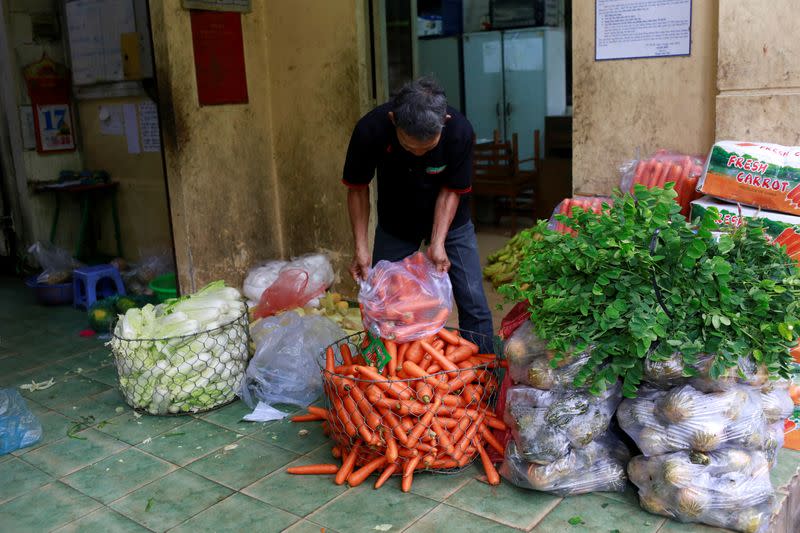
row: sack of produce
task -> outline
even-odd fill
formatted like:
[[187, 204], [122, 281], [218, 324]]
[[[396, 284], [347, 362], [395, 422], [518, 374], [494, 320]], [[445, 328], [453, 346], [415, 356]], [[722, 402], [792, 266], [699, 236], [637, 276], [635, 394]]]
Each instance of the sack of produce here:
[[130, 308], [117, 322], [109, 345], [114, 355], [119, 376], [120, 388], [127, 402], [136, 409], [142, 409], [152, 414], [161, 414], [205, 411], [233, 400], [242, 378], [248, 357], [248, 320], [246, 307], [238, 290], [225, 286], [224, 282], [218, 280], [194, 294], [166, 302], [157, 306], [149, 304], [140, 309]]
[[571, 219], [573, 216], [573, 208], [578, 208], [584, 211], [600, 214], [613, 204], [613, 199], [606, 197], [593, 197], [575, 196], [577, 197], [567, 198], [563, 200], [556, 206], [550, 219], [547, 228], [551, 230], [565, 233], [576, 234], [575, 230], [567, 225], [561, 220], [557, 219], [556, 215], [562, 215]]
[[705, 173], [700, 181], [699, 190], [704, 193], [722, 199], [794, 215], [800, 215], [800, 147], [790, 147], [766, 143], [753, 142], [719, 141], [711, 148]]
[[764, 384], [760, 389], [763, 410], [767, 423], [772, 424], [781, 423], [793, 413], [794, 409], [794, 403], [789, 393], [790, 381], [785, 379], [771, 380]]
[[498, 473], [517, 487], [553, 493], [560, 496], [570, 496], [599, 491], [612, 491], [621, 492], [625, 490], [627, 479], [625, 468], [630, 457], [627, 447], [618, 439], [609, 433], [581, 448], [572, 450], [559, 459], [548, 464], [530, 463], [514, 441], [509, 442], [506, 448], [504, 461]]
[[422, 339], [435, 334], [443, 327], [449, 316], [452, 308], [452, 287], [448, 274], [438, 272], [434, 264], [420, 251], [398, 262], [380, 261], [371, 270], [366, 280], [361, 282], [358, 300], [362, 307], [364, 327], [374, 335], [401, 343]]
[[683, 356], [680, 352], [675, 352], [668, 358], [662, 360], [646, 359], [643, 368], [643, 379], [649, 386], [661, 389], [668, 389], [679, 385], [690, 384], [695, 388], [703, 392], [719, 392], [742, 386], [761, 387], [769, 381], [769, 373], [766, 366], [757, 364], [751, 357], [739, 357], [735, 365], [728, 368], [716, 377], [711, 377], [712, 366], [716, 357], [706, 354], [695, 356], [687, 372]]
[[766, 423], [758, 390], [743, 386], [733, 387], [723, 392], [703, 393], [688, 384], [665, 391], [640, 389], [637, 398], [623, 400], [617, 412], [617, 418], [622, 429], [631, 436], [646, 456], [659, 455], [680, 450], [712, 451], [732, 447], [744, 447], [748, 449], [763, 450], [766, 444], [764, 437], [767, 431]]
[[327, 346], [344, 337], [344, 331], [331, 320], [321, 316], [301, 316], [293, 311], [266, 318], [254, 325], [253, 337], [256, 341], [256, 353], [248, 365], [239, 395], [252, 409], [261, 401], [270, 404], [291, 404], [305, 407], [318, 398], [323, 392], [322, 378], [316, 361]]
[[620, 187], [622, 191], [633, 193], [635, 185], [640, 185], [649, 188], [664, 188], [668, 183], [672, 183], [674, 189], [677, 193], [675, 200], [681, 207], [681, 214], [688, 216], [690, 212], [690, 202], [699, 196], [696, 192], [698, 180], [702, 174], [705, 161], [703, 157], [668, 151], [663, 149], [656, 151], [652, 156], [626, 162], [620, 169], [622, 177]]
[[295, 259], [281, 267], [277, 277], [260, 295], [259, 302], [254, 311], [254, 317], [259, 318], [271, 316], [279, 312], [307, 305], [319, 306], [318, 300], [331, 285], [336, 277], [329, 259], [323, 254], [309, 254]]
[[621, 386], [617, 385], [598, 396], [582, 391], [572, 389], [544, 390], [523, 386], [515, 386], [508, 389], [504, 418], [504, 422], [510, 427], [520, 455], [527, 461], [539, 464], [547, 464], [563, 458], [573, 449], [583, 448], [606, 433], [616, 408], [621, 400]]
[[636, 456], [628, 463], [628, 474], [632, 482], [638, 487], [640, 503], [645, 510], [684, 522], [697, 522], [749, 533], [766, 532], [774, 506], [774, 491], [770, 482], [768, 461], [762, 452], [736, 448], [713, 452], [681, 451], [653, 457]]
[[551, 364], [554, 354], [547, 349], [547, 342], [537, 337], [532, 326], [529, 322], [519, 327], [506, 342], [504, 348], [504, 355], [508, 362], [508, 371], [515, 383], [546, 390], [563, 387], [571, 387], [574, 379], [581, 367], [589, 361], [590, 350], [558, 362], [555, 367]]

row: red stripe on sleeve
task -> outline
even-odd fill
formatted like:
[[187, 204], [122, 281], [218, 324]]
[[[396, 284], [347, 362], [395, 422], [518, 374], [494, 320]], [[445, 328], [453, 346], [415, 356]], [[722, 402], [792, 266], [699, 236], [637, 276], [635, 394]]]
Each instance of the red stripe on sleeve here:
[[454, 192], [460, 195], [465, 194], [471, 192], [472, 188], [471, 185], [470, 187], [462, 189], [457, 189], [446, 187], [444, 187], [444, 189], [450, 192]]
[[369, 187], [369, 184], [357, 184], [351, 183], [344, 179], [342, 179], [342, 183], [346, 186], [351, 189], [358, 190], [364, 189]]

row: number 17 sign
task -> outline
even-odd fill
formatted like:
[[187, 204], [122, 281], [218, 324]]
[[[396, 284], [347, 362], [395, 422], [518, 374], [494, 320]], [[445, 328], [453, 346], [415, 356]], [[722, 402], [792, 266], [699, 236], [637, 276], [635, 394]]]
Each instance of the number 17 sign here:
[[47, 104], [35, 105], [35, 126], [37, 133], [37, 147], [40, 152], [48, 152], [74, 150], [75, 146], [74, 132], [69, 103], [62, 104]]

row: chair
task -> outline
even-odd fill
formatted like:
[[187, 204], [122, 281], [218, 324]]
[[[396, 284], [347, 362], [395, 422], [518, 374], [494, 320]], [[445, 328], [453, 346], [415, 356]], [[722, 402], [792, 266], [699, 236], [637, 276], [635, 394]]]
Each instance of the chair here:
[[73, 273], [73, 287], [74, 291], [73, 302], [74, 307], [84, 307], [88, 309], [98, 300], [115, 294], [122, 295], [126, 294], [119, 270], [111, 265], [105, 264], [76, 269]]
[[[535, 129], [533, 138], [534, 144], [534, 157], [526, 159], [519, 159], [518, 133], [513, 133], [511, 141], [499, 142], [499, 133], [495, 130], [494, 141], [487, 143], [476, 143], [474, 147], [472, 191], [473, 196], [486, 196], [496, 199], [507, 197], [510, 202], [512, 232], [517, 233], [517, 216], [519, 209], [518, 200], [525, 193], [533, 189], [534, 183], [541, 167], [539, 144], [539, 131]], [[520, 168], [525, 163], [533, 163], [533, 169], [529, 170]], [[472, 202], [473, 218], [475, 218], [475, 201]]]

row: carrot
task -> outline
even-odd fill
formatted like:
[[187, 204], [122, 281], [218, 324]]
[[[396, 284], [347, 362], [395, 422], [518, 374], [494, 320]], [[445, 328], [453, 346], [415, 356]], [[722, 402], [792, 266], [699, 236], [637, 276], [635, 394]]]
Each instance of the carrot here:
[[429, 377], [429, 373], [424, 370], [418, 365], [409, 360], [404, 362], [403, 367], [403, 372], [408, 376], [412, 378], [424, 378]]
[[327, 475], [336, 474], [339, 470], [339, 466], [332, 464], [314, 464], [310, 465], [306, 465], [287, 468], [287, 473], [298, 475]]
[[408, 360], [418, 364], [422, 359], [424, 353], [419, 340], [412, 342], [409, 346], [404, 357]]
[[390, 358], [386, 366], [387, 366], [388, 375], [393, 377], [396, 376], [397, 370], [397, 362], [398, 358], [397, 351], [398, 351], [397, 344], [393, 341], [389, 340], [385, 340], [384, 343], [387, 352]]
[[374, 486], [375, 490], [376, 489], [380, 488], [394, 473], [397, 470], [398, 466], [397, 464], [389, 464], [384, 470], [376, 482]]
[[468, 448], [469, 444], [473, 439], [485, 416], [482, 413], [475, 422], [469, 428], [464, 434], [460, 441], [456, 444], [456, 448], [453, 454], [451, 455], [454, 459], [459, 460]]
[[479, 352], [479, 347], [474, 343], [460, 336], [459, 341], [461, 346], [467, 346], [471, 349], [473, 354], [478, 354]]
[[443, 328], [438, 332], [438, 336], [445, 342], [449, 344], [458, 346], [460, 343], [460, 337], [445, 328]]
[[335, 411], [337, 416], [335, 418], [343, 427], [346, 434], [351, 437], [354, 437], [358, 431], [356, 427], [352, 422], [345, 408], [341, 399], [338, 395], [334, 395], [330, 398], [334, 405]]
[[458, 368], [455, 364], [446, 358], [443, 353], [428, 343], [423, 341], [421, 344], [423, 348], [432, 358], [435, 361], [445, 370], [457, 370]]
[[332, 456], [337, 459], [342, 457], [342, 453], [340, 448], [338, 446], [334, 446], [333, 448], [332, 446], [331, 452]]
[[317, 414], [306, 414], [302, 415], [296, 415], [291, 417], [291, 422], [306, 422], [326, 420], [326, 418]]
[[400, 419], [388, 409], [379, 408], [379, 412], [380, 412], [387, 428], [388, 428], [393, 432], [395, 437], [401, 444], [405, 445], [407, 441], [407, 435], [401, 424]]
[[474, 370], [462, 370], [458, 377], [448, 382], [438, 382], [436, 387], [446, 393], [453, 392], [463, 388], [463, 387], [471, 382], [474, 378], [476, 374]]
[[411, 488], [413, 481], [413, 474], [421, 458], [418, 454], [417, 456], [410, 458], [406, 463], [403, 470], [401, 485], [401, 490], [404, 492], [409, 492]]
[[397, 460], [398, 456], [398, 449], [397, 444], [393, 436], [392, 432], [384, 432], [384, 438], [386, 442], [386, 459], [389, 463], [393, 463]]
[[364, 379], [372, 380], [376, 382], [375, 384], [385, 392], [391, 393], [401, 399], [407, 400], [412, 396], [409, 390], [398, 383], [390, 380], [387, 380], [370, 367], [364, 366], [358, 366], [353, 370]]
[[488, 444], [499, 453], [502, 454], [504, 453], [504, 448], [484, 423], [479, 429], [479, 431]]
[[343, 404], [346, 410], [350, 414], [350, 419], [357, 429], [362, 438], [366, 443], [371, 444], [375, 441], [375, 436], [367, 425], [365, 420], [358, 407], [352, 397], [348, 396], [343, 399]]
[[800, 405], [800, 385], [792, 384], [788, 390], [790, 395], [795, 405]]
[[408, 442], [406, 445], [410, 448], [415, 447], [418, 443], [420, 437], [425, 430], [428, 429], [435, 414], [441, 404], [441, 400], [437, 397], [428, 410], [420, 419], [408, 435]]
[[350, 394], [364, 418], [370, 428], [377, 431], [381, 423], [380, 417], [375, 412], [370, 402], [366, 398], [363, 392], [357, 387], [355, 387], [350, 390]]
[[316, 414], [325, 418], [327, 418], [330, 412], [326, 409], [311, 405], [313, 406], [308, 406], [307, 410], [311, 414]]
[[355, 487], [359, 485], [375, 471], [381, 467], [386, 461], [386, 457], [379, 457], [374, 459], [373, 459], [359, 469], [354, 471], [348, 476], [347, 481], [351, 487]]
[[437, 419], [438, 418], [434, 418], [431, 422], [431, 427], [435, 433], [438, 438], [440, 444], [444, 449], [446, 453], [451, 454], [453, 453], [454, 449], [452, 442], [448, 434]]
[[436, 459], [431, 466], [436, 469], [450, 469], [459, 467], [458, 462], [452, 459]]
[[459, 363], [469, 359], [473, 355], [473, 351], [472, 347], [468, 346], [460, 346], [455, 349], [448, 355], [446, 355], [449, 360], [454, 363]]
[[421, 401], [426, 404], [431, 402], [434, 395], [434, 391], [432, 386], [425, 381], [418, 381], [416, 388], [416, 397], [418, 401]]
[[399, 369], [402, 365], [402, 364], [405, 359], [405, 355], [411, 343], [403, 343], [398, 346], [398, 350], [397, 365]]
[[344, 365], [352, 365], [353, 363], [351, 351], [349, 345], [344, 344], [340, 346], [340, 351]]
[[337, 473], [334, 481], [338, 485], [343, 485], [352, 471], [359, 452], [361, 447], [360, 443], [356, 443], [350, 451]]
[[497, 471], [484, 448], [481, 444], [479, 439], [475, 441], [475, 445], [480, 455], [483, 467], [489, 484], [492, 485], [499, 485], [500, 481], [499, 475]]
[[332, 346], [329, 346], [326, 351], [326, 371], [333, 373], [335, 365], [335, 358], [333, 348]]

